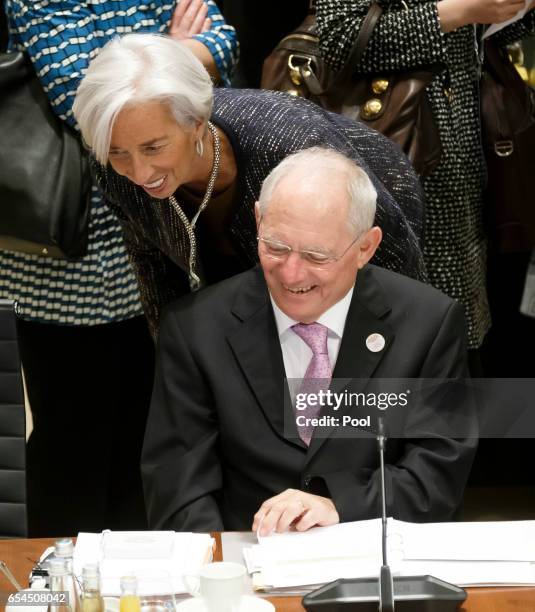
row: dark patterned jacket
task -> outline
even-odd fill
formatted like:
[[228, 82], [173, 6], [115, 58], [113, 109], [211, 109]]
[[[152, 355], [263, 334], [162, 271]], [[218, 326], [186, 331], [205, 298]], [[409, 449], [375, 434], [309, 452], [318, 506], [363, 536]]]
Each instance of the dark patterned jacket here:
[[[423, 201], [419, 182], [408, 161], [396, 146], [379, 134], [360, 124], [327, 112], [313, 104], [281, 93], [250, 90], [219, 89], [214, 91], [214, 107], [212, 121], [222, 129], [230, 139], [237, 162], [237, 203], [229, 227], [221, 229], [227, 232], [244, 271], [258, 262], [254, 208], [264, 178], [288, 154], [306, 148], [321, 145], [335, 149], [349, 156], [368, 172], [378, 192], [377, 224], [383, 229], [383, 241], [374, 259], [374, 263], [419, 279], [425, 278], [420, 242], [422, 233]], [[108, 202], [117, 213], [122, 223], [127, 247], [138, 275], [143, 305], [154, 335], [157, 330], [161, 308], [173, 299], [189, 291], [187, 276], [189, 251], [189, 239], [184, 227], [168, 200], [153, 199], [141, 188], [113, 171], [109, 165], [105, 168], [94, 162], [96, 178]], [[210, 245], [198, 243], [200, 253]]]
[[[362, 74], [395, 72], [423, 66], [444, 65], [444, 69], [429, 86], [428, 94], [442, 142], [443, 156], [438, 168], [423, 181], [426, 203], [424, 259], [430, 283], [463, 304], [467, 320], [470, 348], [479, 347], [491, 324], [485, 283], [487, 243], [483, 223], [482, 189], [486, 178], [481, 144], [478, 84], [479, 79], [478, 38], [475, 27], [469, 25], [448, 33], [441, 32], [436, 0], [385, 0], [382, 4], [387, 6], [374, 30], [357, 71]], [[321, 49], [328, 63], [338, 69], [346, 59], [360, 29], [372, 0], [317, 0], [316, 6]], [[500, 44], [510, 43], [535, 32], [535, 11], [531, 11], [520, 21], [495, 34]]]

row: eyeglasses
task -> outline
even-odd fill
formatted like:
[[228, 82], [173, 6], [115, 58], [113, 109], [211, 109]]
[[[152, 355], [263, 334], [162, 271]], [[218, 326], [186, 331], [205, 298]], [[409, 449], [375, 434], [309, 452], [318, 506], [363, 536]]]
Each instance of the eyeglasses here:
[[324, 253], [306, 250], [297, 250], [284, 243], [278, 241], [257, 236], [257, 241], [262, 247], [266, 256], [272, 259], [281, 261], [286, 259], [293, 252], [299, 254], [302, 260], [311, 267], [322, 270], [326, 269], [334, 263], [342, 259], [344, 256], [360, 237], [359, 234], [340, 255], [336, 256], [328, 255]]

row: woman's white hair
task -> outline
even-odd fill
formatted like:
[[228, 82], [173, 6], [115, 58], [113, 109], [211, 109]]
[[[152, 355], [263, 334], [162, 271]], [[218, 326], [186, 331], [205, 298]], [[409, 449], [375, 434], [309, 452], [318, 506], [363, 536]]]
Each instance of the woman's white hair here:
[[98, 161], [103, 164], [107, 163], [113, 125], [120, 111], [126, 106], [155, 101], [166, 102], [177, 123], [189, 128], [199, 121], [203, 122], [209, 120], [213, 103], [213, 86], [210, 77], [200, 61], [186, 48], [178, 42], [164, 35], [135, 33], [111, 40], [91, 62], [78, 88], [73, 107], [73, 112], [86, 143], [90, 147]]
[[349, 228], [357, 236], [370, 229], [374, 223], [376, 210], [377, 192], [366, 172], [351, 159], [336, 150], [315, 146], [292, 154], [279, 163], [264, 180], [259, 198], [260, 213], [262, 217], [266, 214], [268, 206], [279, 183], [291, 174], [296, 174], [304, 180], [308, 180], [312, 177], [319, 179], [327, 174], [330, 178], [335, 173], [339, 174], [341, 180], [345, 180], [349, 205], [348, 222]]

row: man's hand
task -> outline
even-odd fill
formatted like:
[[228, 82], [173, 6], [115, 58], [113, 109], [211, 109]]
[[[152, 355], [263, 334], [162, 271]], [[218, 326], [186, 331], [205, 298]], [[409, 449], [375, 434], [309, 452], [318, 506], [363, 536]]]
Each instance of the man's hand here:
[[206, 4], [203, 0], [180, 0], [175, 9], [168, 32], [171, 37], [178, 41], [183, 41], [191, 38], [196, 35], [209, 30], [211, 26], [211, 20], [207, 18], [208, 8]]
[[280, 494], [265, 501], [255, 515], [252, 529], [255, 533], [259, 529], [259, 536], [268, 536], [274, 531], [281, 533], [287, 531], [292, 524], [297, 531], [305, 531], [315, 526], [326, 526], [339, 523], [339, 515], [331, 499], [303, 492], [299, 490], [288, 489]]

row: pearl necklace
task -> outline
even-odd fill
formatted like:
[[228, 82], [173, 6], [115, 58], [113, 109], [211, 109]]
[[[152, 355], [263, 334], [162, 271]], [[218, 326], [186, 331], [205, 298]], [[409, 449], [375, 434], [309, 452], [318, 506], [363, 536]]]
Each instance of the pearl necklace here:
[[213, 137], [213, 145], [214, 157], [213, 164], [205, 194], [196, 214], [190, 222], [174, 196], [172, 194], [168, 199], [170, 204], [176, 212], [183, 224], [189, 237], [190, 247], [190, 253], [188, 265], [188, 270], [189, 282], [191, 291], [197, 291], [201, 286], [201, 281], [198, 275], [195, 271], [197, 250], [196, 239], [194, 229], [199, 216], [207, 206], [211, 198], [216, 181], [219, 173], [220, 163], [220, 138], [214, 125], [209, 121], [207, 125]]

